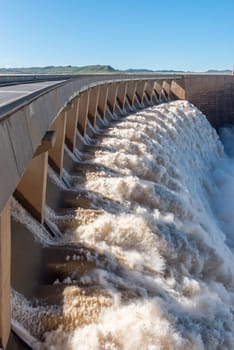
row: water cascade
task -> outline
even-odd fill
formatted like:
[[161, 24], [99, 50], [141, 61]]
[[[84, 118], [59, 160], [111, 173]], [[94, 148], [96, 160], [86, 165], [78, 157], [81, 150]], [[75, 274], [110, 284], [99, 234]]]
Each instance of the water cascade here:
[[[51, 283], [40, 290], [40, 299], [30, 300], [12, 289], [12, 318], [39, 340], [35, 345], [35, 349], [72, 349], [93, 350], [103, 349], [180, 350], [187, 349], [222, 350], [234, 348], [234, 272], [232, 267], [234, 258], [234, 221], [233, 217], [234, 164], [230, 156], [226, 154], [218, 135], [201, 112], [187, 101], [174, 101], [145, 109], [107, 124], [106, 128], [98, 134], [94, 142], [88, 140], [89, 144], [83, 154], [71, 154], [66, 148], [67, 156], [72, 157], [76, 164], [74, 171], [69, 173], [64, 170], [63, 178], [74, 194], [74, 201], [79, 200], [80, 206], [57, 211], [47, 206], [47, 222], [59, 233], [53, 237], [44, 229], [44, 231], [14, 199], [12, 214], [14, 220], [20, 220], [30, 227], [36, 241], [45, 246], [51, 246], [58, 250], [65, 245], [68, 249], [61, 258], [63, 263], [57, 265], [59, 272]], [[232, 135], [230, 129], [223, 129], [221, 135], [228, 149]], [[51, 181], [57, 181], [57, 185], [66, 187], [51, 168], [49, 174]]]

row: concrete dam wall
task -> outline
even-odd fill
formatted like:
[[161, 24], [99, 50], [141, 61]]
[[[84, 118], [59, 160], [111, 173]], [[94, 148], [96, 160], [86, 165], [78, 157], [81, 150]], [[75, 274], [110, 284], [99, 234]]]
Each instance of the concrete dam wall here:
[[[108, 127], [126, 116], [149, 107], [177, 100], [188, 100], [201, 110], [215, 128], [228, 124], [232, 124], [234, 120], [234, 77], [218, 75], [213, 76], [201, 75], [166, 76], [84, 76], [76, 78], [70, 77], [47, 77], [45, 81], [52, 80], [53, 84], [49, 86], [41, 85], [38, 90], [22, 95], [20, 99], [10, 99], [0, 105], [0, 214], [0, 342], [2, 347], [6, 349], [11, 327], [17, 332], [21, 332], [12, 320], [10, 294], [11, 287], [30, 301], [36, 298], [44, 305], [62, 305], [65, 291], [64, 287], [52, 283], [58, 278], [63, 280], [71, 268], [80, 264], [75, 258], [73, 262], [65, 259], [71, 256], [82, 256], [87, 266], [92, 264], [86, 260], [85, 246], [81, 247], [69, 243], [61, 245], [58, 241], [62, 231], [62, 224], [57, 226], [51, 224], [49, 208], [58, 213], [74, 213], [77, 207], [82, 222], [82, 210], [90, 210], [91, 215], [96, 215], [90, 199], [85, 191], [77, 193], [71, 186], [67, 174], [78, 173], [83, 176], [88, 167], [90, 172], [101, 171], [97, 165], [85, 164], [89, 158], [88, 154], [93, 152], [92, 140], [102, 137]], [[26, 210], [43, 232], [47, 232], [48, 241], [37, 243], [29, 226], [19, 220], [11, 220], [11, 212], [20, 216], [27, 215], [21, 210]], [[57, 315], [55, 322], [45, 312], [44, 323], [41, 329], [41, 334], [58, 326], [62, 316]], [[0, 91], [12, 93], [14, 89], [5, 86]], [[107, 200], [101, 199], [101, 208], [108, 207]], [[39, 335], [34, 331], [32, 343]], [[9, 79], [5, 79], [4, 84], [9, 83]], [[21, 91], [27, 91], [27, 85]], [[20, 297], [14, 295], [14, 300]], [[108, 297], [104, 303], [109, 303]], [[42, 82], [44, 77], [38, 78]], [[96, 253], [88, 251], [91, 255]], [[24, 209], [19, 209], [19, 204]], [[13, 307], [13, 312], [17, 313]]]

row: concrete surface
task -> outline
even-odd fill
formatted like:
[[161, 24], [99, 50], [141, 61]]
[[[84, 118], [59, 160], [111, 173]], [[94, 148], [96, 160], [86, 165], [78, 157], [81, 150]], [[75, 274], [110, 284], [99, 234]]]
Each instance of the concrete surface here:
[[54, 81], [36, 83], [26, 84], [21, 84], [9, 86], [0, 86], [0, 108], [10, 103], [12, 103], [22, 98], [30, 95], [36, 92], [42, 91], [46, 88], [51, 87], [63, 82], [63, 80], [62, 80], [54, 82]]

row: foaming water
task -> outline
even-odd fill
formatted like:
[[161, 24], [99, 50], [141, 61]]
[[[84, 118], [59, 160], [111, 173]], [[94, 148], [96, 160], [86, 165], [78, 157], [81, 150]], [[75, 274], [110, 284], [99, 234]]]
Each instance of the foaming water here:
[[[96, 252], [92, 261], [94, 267], [83, 272], [73, 271], [73, 282], [84, 288], [96, 287], [96, 306], [99, 310], [94, 316], [65, 331], [62, 327], [45, 335], [45, 342], [39, 349], [125, 349], [142, 349], [155, 350], [194, 349], [215, 350], [234, 349], [234, 272], [232, 268], [234, 245], [234, 220], [232, 214], [234, 210], [234, 167], [233, 159], [226, 154], [218, 136], [203, 114], [188, 101], [177, 101], [146, 109], [126, 117], [109, 129], [99, 141], [82, 180], [82, 173], [69, 179], [79, 191], [84, 191], [94, 202], [93, 209], [80, 211], [80, 217], [87, 215], [87, 219], [77, 219], [78, 224], [63, 226], [65, 242], [82, 245]], [[231, 150], [232, 134], [230, 129], [223, 129], [220, 136]], [[79, 307], [87, 308], [90, 302], [84, 297]], [[104, 292], [109, 302], [100, 304]], [[101, 287], [100, 301], [98, 291]]]

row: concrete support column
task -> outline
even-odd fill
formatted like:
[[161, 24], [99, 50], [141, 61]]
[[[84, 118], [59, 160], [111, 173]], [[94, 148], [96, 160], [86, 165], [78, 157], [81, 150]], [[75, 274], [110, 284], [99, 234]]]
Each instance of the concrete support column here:
[[165, 95], [168, 99], [170, 97], [171, 85], [171, 81], [169, 80], [164, 80], [162, 86], [163, 91], [164, 89]]
[[10, 199], [0, 214], [0, 345], [4, 350], [7, 344], [10, 333], [11, 325], [11, 315], [10, 292], [11, 289], [10, 284], [11, 258], [11, 239], [10, 216]]
[[151, 100], [152, 98], [152, 103], [154, 104], [158, 104], [160, 102], [159, 99], [159, 98], [156, 92], [154, 91], [156, 90], [153, 90]]
[[128, 82], [127, 83], [127, 91], [126, 95], [130, 104], [131, 108], [134, 104], [135, 96], [136, 92], [137, 82], [135, 81], [130, 81]]
[[77, 128], [78, 118], [79, 100], [77, 97], [71, 104], [67, 106], [65, 111], [66, 115], [66, 132], [65, 136], [66, 142], [69, 148], [73, 153], [75, 148], [76, 142], [76, 138]]
[[114, 114], [115, 110], [116, 102], [118, 87], [118, 83], [111, 83], [109, 86], [108, 92], [107, 103], [111, 113]]
[[27, 169], [21, 179], [16, 189], [15, 194], [16, 197], [23, 205], [39, 222], [44, 223], [44, 214], [46, 194], [47, 175], [48, 163], [48, 152], [40, 154], [32, 159]]
[[64, 150], [65, 141], [66, 125], [66, 112], [62, 111], [50, 128], [50, 130], [54, 130], [56, 133], [56, 139], [55, 143], [53, 147], [49, 152], [49, 160], [52, 167], [57, 171], [59, 175], [61, 175], [63, 166]]
[[155, 93], [159, 100], [160, 100], [162, 89], [162, 81], [156, 81], [154, 84], [154, 89]]
[[23, 205], [40, 223], [44, 223], [44, 216], [46, 197], [47, 176], [48, 164], [48, 151], [55, 143], [55, 132], [48, 131], [42, 140], [35, 153], [33, 158], [30, 162], [26, 170], [21, 178], [15, 191], [15, 196]]
[[117, 100], [119, 105], [122, 110], [124, 110], [125, 106], [126, 99], [127, 87], [127, 82], [120, 82], [118, 85]]
[[153, 80], [148, 80], [146, 84], [145, 93], [150, 104], [153, 104], [152, 98], [154, 86], [155, 81]]
[[137, 83], [136, 92], [136, 94], [140, 104], [144, 103], [143, 102], [145, 90], [146, 85], [146, 81], [143, 80], [139, 80]]
[[90, 93], [89, 91], [86, 91], [79, 96], [79, 100], [78, 119], [78, 130], [82, 136], [84, 136], [86, 132], [86, 126], [88, 114], [89, 99]]
[[88, 118], [92, 126], [95, 126], [96, 122], [97, 111], [98, 107], [99, 95], [100, 90], [100, 86], [98, 84], [98, 86], [91, 88], [90, 92], [88, 110]]
[[185, 92], [184, 79], [174, 79], [171, 84], [171, 92], [174, 97], [180, 99], [185, 99]]
[[106, 83], [105, 85], [100, 85], [99, 97], [98, 104], [98, 112], [102, 118], [104, 118], [106, 113], [107, 103], [108, 91], [109, 87]]

